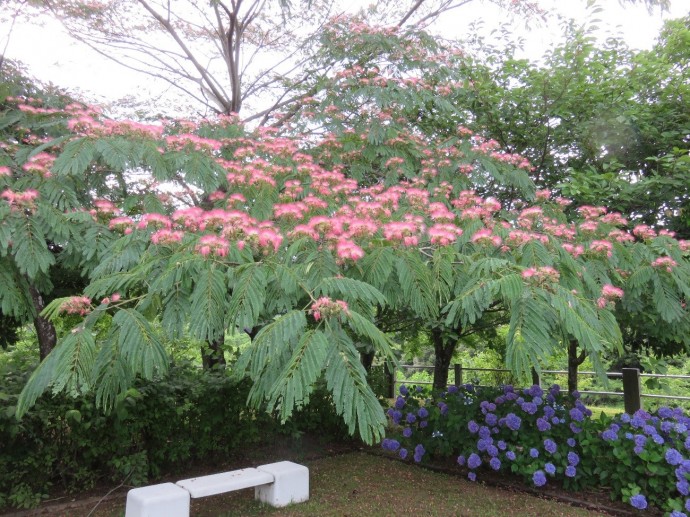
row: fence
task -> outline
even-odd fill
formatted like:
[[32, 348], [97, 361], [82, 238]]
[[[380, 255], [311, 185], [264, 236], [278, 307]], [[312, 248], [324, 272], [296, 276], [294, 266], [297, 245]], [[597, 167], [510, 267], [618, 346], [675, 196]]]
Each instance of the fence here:
[[[690, 380], [690, 375], [670, 375], [641, 373], [637, 368], [623, 368], [621, 372], [606, 372], [608, 378], [621, 378], [623, 387], [621, 391], [580, 391], [581, 395], [604, 396], [618, 396], [623, 397], [625, 410], [630, 415], [642, 407], [642, 398], [667, 399], [690, 401], [690, 396], [667, 395], [643, 393], [641, 387], [641, 377], [652, 378], [683, 379]], [[495, 368], [471, 368], [463, 367], [459, 362], [453, 365], [453, 384], [457, 386], [462, 385], [465, 372], [473, 371], [482, 372], [498, 372], [510, 374], [510, 370]], [[400, 383], [397, 378], [396, 371], [389, 372], [389, 397], [395, 397], [395, 385]], [[401, 365], [400, 368], [425, 370], [434, 371], [434, 366], [408, 365]], [[542, 370], [540, 375], [567, 375], [568, 371], [556, 370]], [[542, 380], [535, 370], [532, 374], [534, 384], [542, 385]], [[596, 375], [596, 372], [588, 371], [578, 371], [578, 376], [585, 375]], [[429, 381], [415, 381], [415, 384], [434, 384]]]

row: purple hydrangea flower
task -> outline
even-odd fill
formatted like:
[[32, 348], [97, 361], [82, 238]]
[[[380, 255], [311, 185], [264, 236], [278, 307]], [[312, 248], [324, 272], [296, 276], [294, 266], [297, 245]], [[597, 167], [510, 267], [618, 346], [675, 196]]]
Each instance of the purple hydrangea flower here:
[[404, 385], [401, 385], [399, 389], [400, 394], [404, 396], [407, 396], [409, 392], [408, 388]]
[[569, 447], [575, 447], [576, 445], [576, 441], [575, 439], [571, 437], [572, 438], [568, 438], [566, 442]]
[[489, 445], [486, 450], [487, 454], [492, 457], [496, 457], [498, 454], [498, 448], [494, 445]]
[[542, 397], [544, 392], [543, 393], [543, 389], [540, 386], [535, 384], [536, 385], [531, 386], [527, 391], [528, 394], [533, 397]]
[[568, 466], [567, 466], [565, 470], [565, 474], [566, 476], [571, 478], [575, 477], [576, 473], [576, 469], [574, 466], [570, 465]]
[[414, 461], [418, 463], [421, 462], [422, 458], [426, 452], [422, 444], [418, 444], [415, 448], [414, 455], [413, 457]]
[[420, 428], [424, 428], [427, 427], [428, 423], [428, 421], [426, 420], [421, 420], [418, 425]]
[[551, 425], [548, 421], [543, 418], [538, 418], [536, 422], [537, 429], [541, 432], [544, 432], [550, 429], [551, 429]]
[[577, 466], [579, 464], [580, 460], [578, 454], [572, 451], [569, 451], [567, 455], [568, 463], [573, 466]]
[[533, 415], [537, 412], [538, 408], [537, 405], [531, 402], [526, 402], [522, 404], [521, 409], [525, 412], [531, 415]]
[[545, 450], [551, 454], [555, 453], [557, 449], [557, 445], [554, 441], [550, 439], [546, 439], [543, 443], [544, 443]]
[[550, 475], [554, 475], [556, 471], [556, 468], [554, 464], [550, 462], [549, 462], [545, 464], [544, 469], [546, 473]]
[[544, 414], [544, 417], [548, 419], [552, 418], [555, 414], [555, 410], [553, 407], [549, 406], [545, 406], [543, 410]]
[[674, 448], [669, 448], [665, 454], [665, 459], [668, 464], [674, 466], [678, 465], [684, 460], [680, 452]]
[[457, 462], [459, 466], [464, 466], [466, 463], [466, 459], [464, 455], [459, 455], [457, 459]]
[[684, 513], [677, 510], [673, 510], [675, 511], [672, 511], [669, 517], [687, 517], [687, 514]]
[[495, 399], [495, 403], [498, 405], [502, 405], [501, 404], [505, 403], [505, 397], [501, 396], [499, 396]]
[[690, 511], [690, 499], [686, 499], [685, 504], [685, 509], [686, 511]]
[[644, 451], [644, 447], [642, 446], [635, 446], [633, 450], [635, 454], [639, 455], [638, 456]]
[[470, 469], [474, 469], [478, 468], [481, 464], [481, 458], [476, 453], [472, 453], [469, 457], [467, 461], [467, 464]]
[[664, 419], [669, 419], [673, 417], [673, 413], [671, 409], [667, 407], [660, 407], [657, 412], [658, 416]]
[[478, 434], [481, 438], [489, 438], [491, 434], [491, 430], [487, 427], [482, 425], [479, 429]]
[[429, 416], [429, 412], [428, 411], [424, 406], [417, 411], [417, 415], [421, 418], [426, 418]]
[[458, 392], [459, 390], [460, 389], [456, 386], [452, 385], [448, 387], [447, 391], [449, 394], [453, 394]]
[[575, 434], [577, 434], [581, 432], [583, 430], [578, 426], [574, 424], [576, 423], [571, 422], [569, 426], [570, 430]]
[[545, 485], [547, 481], [544, 472], [541, 470], [537, 470], [533, 475], [532, 479], [535, 486], [540, 487]]
[[441, 415], [445, 416], [447, 414], [448, 410], [448, 406], [444, 402], [440, 402], [436, 405], [439, 407]]
[[498, 417], [493, 413], [488, 413], [485, 418], [485, 420], [486, 424], [490, 426], [494, 426], [496, 425], [498, 421]]
[[490, 467], [494, 470], [498, 471], [500, 469], [501, 465], [501, 461], [496, 457], [492, 457], [489, 463]]
[[584, 420], [584, 415], [582, 411], [580, 409], [576, 408], [572, 408], [569, 412], [570, 416], [573, 421], [580, 422]]
[[610, 429], [606, 429], [601, 435], [603, 440], [608, 442], [609, 441], [614, 441], [618, 439], [618, 436], [616, 432]]
[[521, 423], [521, 419], [513, 413], [509, 413], [506, 417], [506, 426], [510, 429], [514, 431], [516, 431], [520, 429]]
[[657, 433], [655, 426], [649, 425], [648, 424], [643, 426], [643, 432], [647, 435], [651, 436]]
[[470, 433], [475, 434], [479, 431], [479, 426], [474, 420], [470, 420], [467, 425], [468, 429]]
[[503, 450], [505, 450], [507, 447], [506, 441], [500, 440], [497, 442], [497, 445], [498, 449]]
[[398, 396], [396, 399], [395, 406], [396, 409], [402, 409], [405, 405], [406, 401], [405, 400], [402, 396]]
[[665, 441], [663, 437], [660, 435], [656, 434], [652, 436], [652, 439], [656, 444], [661, 445], [665, 443]]
[[681, 495], [686, 496], [690, 493], [690, 486], [687, 480], [686, 479], [682, 479], [676, 483], [676, 486], [678, 491]]
[[535, 448], [531, 448], [529, 452], [530, 456], [533, 458], [537, 458], [539, 455], [539, 451]]
[[400, 447], [400, 443], [396, 440], [387, 438], [382, 441], [382, 447], [386, 450], [393, 451], [397, 451]]
[[479, 439], [477, 442], [477, 447], [478, 451], [482, 452], [486, 451], [487, 447], [492, 443], [485, 439]]
[[623, 413], [619, 418], [621, 422], [626, 424], [629, 423], [630, 423], [631, 419], [630, 415], [626, 413]]
[[474, 472], [469, 472], [468, 475], [468, 479], [473, 482], [476, 481], [476, 473]]
[[532, 403], [538, 406], [542, 404], [543, 402], [542, 398], [540, 397], [534, 397], [532, 401]]
[[403, 430], [403, 436], [406, 438], [408, 438], [412, 436], [412, 429], [409, 427], [405, 427]]
[[640, 494], [639, 494], [632, 496], [630, 499], [630, 503], [634, 508], [642, 510], [647, 508], [648, 504], [646, 499], [644, 495]]
[[407, 449], [403, 448], [402, 447], [399, 451], [399, 454], [400, 458], [404, 460], [407, 457], [408, 453]]
[[507, 451], [506, 454], [506, 458], [511, 461], [514, 461], [516, 458], [516, 456], [514, 452], [512, 451]]

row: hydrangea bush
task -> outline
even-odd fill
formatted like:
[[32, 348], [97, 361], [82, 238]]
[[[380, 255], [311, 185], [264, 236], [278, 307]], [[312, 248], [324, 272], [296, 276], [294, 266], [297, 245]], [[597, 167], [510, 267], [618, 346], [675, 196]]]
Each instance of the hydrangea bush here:
[[690, 511], [690, 461], [688, 457], [690, 419], [679, 409], [660, 408], [655, 416], [640, 410], [632, 416], [624, 414], [614, 419], [603, 415], [593, 420], [591, 411], [581, 401], [577, 392], [568, 396], [556, 384], [545, 390], [536, 385], [520, 390], [509, 385], [496, 388], [479, 388], [472, 385], [459, 387], [452, 386], [436, 396], [427, 397], [421, 389], [402, 386], [393, 406], [387, 412], [393, 427], [393, 433], [383, 441], [383, 448], [405, 460], [419, 463], [431, 456], [437, 458], [457, 458], [458, 465], [467, 470], [467, 477], [473, 481], [486, 469], [517, 475], [536, 487], [555, 482], [569, 490], [578, 490], [589, 487], [605, 487], [611, 490], [612, 499], [623, 500], [641, 511], [652, 504], [674, 517], [681, 517]]

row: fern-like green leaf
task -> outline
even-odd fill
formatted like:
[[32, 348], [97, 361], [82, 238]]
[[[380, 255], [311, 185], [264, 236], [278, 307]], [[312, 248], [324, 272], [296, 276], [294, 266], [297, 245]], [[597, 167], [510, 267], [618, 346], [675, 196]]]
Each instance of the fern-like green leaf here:
[[337, 413], [342, 416], [351, 434], [357, 429], [361, 438], [365, 443], [370, 444], [380, 440], [383, 436], [385, 431], [386, 419], [382, 408], [367, 381], [366, 372], [360, 361], [358, 352], [351, 340], [341, 330], [333, 329], [327, 339], [334, 345], [328, 358], [328, 364], [325, 375], [328, 388], [332, 394]]
[[206, 268], [198, 273], [198, 279], [191, 296], [192, 307], [190, 318], [190, 334], [195, 338], [202, 341], [212, 341], [224, 334], [224, 328], [226, 300], [228, 291], [225, 280], [225, 275], [210, 263]]
[[231, 299], [228, 308], [228, 319], [230, 325], [241, 329], [254, 327], [264, 306], [267, 280], [265, 271], [260, 264], [247, 264], [249, 265], [240, 266], [237, 271], [237, 281], [233, 286]]
[[321, 376], [330, 346], [323, 332], [316, 330], [310, 330], [303, 334], [294, 350], [290, 359], [268, 394], [268, 411], [279, 409], [280, 418], [283, 423], [291, 416], [295, 407], [300, 408], [307, 403], [315, 382]]
[[155, 374], [166, 374], [168, 369], [168, 357], [164, 347], [158, 336], [147, 320], [137, 311], [133, 309], [119, 309], [112, 320], [113, 330], [117, 336], [117, 342], [122, 356], [134, 375], [138, 374], [147, 379], [152, 379]]
[[422, 260], [416, 254], [412, 253], [402, 252], [397, 261], [397, 269], [399, 282], [403, 292], [405, 299], [412, 309], [422, 317], [428, 317], [433, 318], [437, 317], [439, 308], [435, 297], [433, 279], [429, 270]]
[[57, 158], [53, 164], [52, 170], [57, 176], [72, 175], [80, 175], [84, 174], [89, 166], [94, 160], [96, 152], [96, 147], [92, 139], [88, 138], [80, 138], [65, 145], [61, 154]]
[[385, 306], [387, 302], [386, 298], [379, 290], [365, 282], [349, 278], [341, 277], [325, 278], [317, 288], [315, 292], [316, 296], [325, 295], [342, 299], [348, 302], [355, 301], [362, 301], [372, 305]]

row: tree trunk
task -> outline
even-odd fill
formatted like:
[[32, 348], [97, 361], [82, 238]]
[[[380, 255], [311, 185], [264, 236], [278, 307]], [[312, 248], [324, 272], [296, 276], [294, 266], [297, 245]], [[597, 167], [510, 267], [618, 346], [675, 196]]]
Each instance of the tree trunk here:
[[572, 393], [578, 389], [578, 376], [577, 374], [579, 365], [583, 363], [586, 357], [586, 353], [583, 349], [580, 354], [577, 353], [578, 343], [576, 339], [570, 339], [568, 345], [568, 392]]
[[360, 350], [360, 358], [361, 362], [365, 369], [367, 373], [370, 373], [373, 362], [375, 355], [375, 351], [365, 352]]
[[225, 367], [226, 363], [224, 355], [224, 336], [213, 341], [207, 343], [202, 350], [202, 362], [204, 371], [220, 367]]
[[29, 289], [36, 315], [33, 322], [37, 333], [39, 348], [39, 355], [42, 362], [54, 348], [57, 342], [57, 335], [55, 327], [51, 322], [39, 315], [45, 307], [45, 304], [41, 294], [33, 285], [29, 285]]
[[433, 328], [431, 332], [431, 337], [434, 345], [435, 357], [434, 363], [435, 369], [434, 368], [433, 389], [436, 391], [442, 391], [447, 388], [450, 365], [457, 343], [453, 341], [446, 344], [441, 329]]

